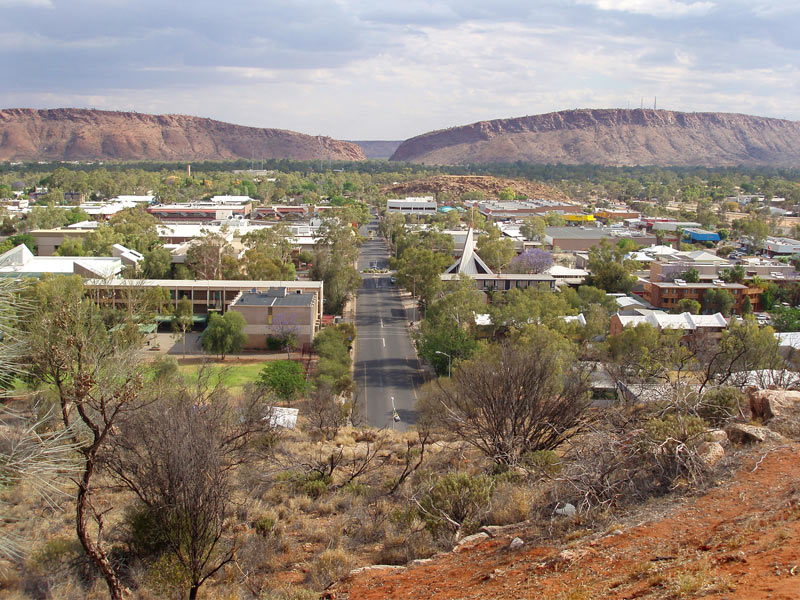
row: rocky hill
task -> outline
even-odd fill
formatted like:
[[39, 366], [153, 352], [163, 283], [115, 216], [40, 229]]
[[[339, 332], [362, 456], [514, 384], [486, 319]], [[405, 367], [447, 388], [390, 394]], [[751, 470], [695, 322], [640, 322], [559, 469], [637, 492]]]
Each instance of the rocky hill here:
[[282, 158], [304, 160], [321, 159], [344, 160], [362, 160], [366, 157], [357, 145], [320, 136], [312, 136], [285, 130], [248, 127], [203, 118], [180, 115], [159, 115], [79, 109], [34, 110], [30, 109], [0, 109], [0, 160], [221, 160], [241, 158]]
[[393, 185], [382, 188], [382, 193], [400, 196], [421, 196], [430, 195], [438, 197], [443, 194], [450, 198], [457, 199], [466, 192], [480, 192], [487, 198], [496, 198], [504, 188], [509, 188], [530, 198], [543, 198], [551, 200], [569, 201], [568, 197], [562, 192], [550, 186], [533, 181], [502, 178], [487, 176], [472, 176], [440, 175]]
[[433, 164], [459, 164], [521, 161], [542, 164], [596, 164], [613, 166], [636, 165], [680, 166], [800, 166], [800, 122], [727, 113], [685, 113], [661, 110], [589, 109], [566, 111], [518, 118], [493, 120], [424, 134], [405, 141], [389, 160]]

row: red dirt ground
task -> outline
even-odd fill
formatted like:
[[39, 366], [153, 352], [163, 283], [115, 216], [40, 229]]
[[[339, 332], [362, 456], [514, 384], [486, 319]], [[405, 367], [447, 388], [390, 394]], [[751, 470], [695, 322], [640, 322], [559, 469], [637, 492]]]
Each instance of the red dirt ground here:
[[787, 600], [800, 598], [800, 445], [787, 443], [769, 450], [762, 446], [753, 448], [734, 477], [704, 495], [643, 508], [662, 513], [655, 519], [622, 527], [614, 533], [596, 534], [559, 546], [525, 546], [521, 551], [509, 551], [508, 544], [515, 534], [526, 540], [525, 527], [488, 540], [471, 549], [439, 556], [433, 562], [394, 573], [368, 572], [349, 577], [328, 590], [326, 598], [362, 600], [393, 598], [435, 599], [503, 599], [542, 598], [568, 600], [597, 599], [733, 598]]

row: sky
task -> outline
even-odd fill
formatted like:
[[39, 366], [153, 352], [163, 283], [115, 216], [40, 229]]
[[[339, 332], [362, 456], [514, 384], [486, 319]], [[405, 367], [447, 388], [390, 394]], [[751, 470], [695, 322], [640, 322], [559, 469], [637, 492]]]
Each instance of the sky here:
[[684, 111], [721, 111], [800, 120], [800, 2], [793, 0], [157, 0], [0, 0], [0, 108], [50, 108], [71, 107], [196, 115], [249, 126], [272, 127], [351, 140], [401, 140], [429, 131], [491, 119], [515, 117], [576, 108], [657, 108]]

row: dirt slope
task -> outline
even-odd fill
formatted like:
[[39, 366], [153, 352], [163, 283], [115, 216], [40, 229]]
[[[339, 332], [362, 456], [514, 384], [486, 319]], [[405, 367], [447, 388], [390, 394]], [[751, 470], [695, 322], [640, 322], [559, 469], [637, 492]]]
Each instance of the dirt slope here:
[[209, 119], [182, 115], [159, 115], [79, 109], [34, 110], [30, 109], [0, 109], [0, 160], [217, 160], [241, 158], [262, 158], [362, 160], [366, 157], [357, 145], [320, 136], [311, 136], [290, 131], [239, 126]]
[[655, 165], [666, 166], [714, 166], [743, 165], [800, 166], [800, 122], [727, 113], [686, 113], [658, 110], [590, 109], [566, 111], [511, 119], [492, 120], [424, 134], [405, 141], [389, 160], [434, 164], [457, 164], [519, 161], [546, 164]]
[[485, 176], [456, 176], [442, 175], [412, 181], [382, 188], [382, 192], [405, 196], [437, 195], [444, 193], [456, 199], [466, 192], [482, 192], [488, 199], [497, 197], [502, 189], [509, 187], [518, 193], [523, 194], [530, 198], [568, 201], [568, 197], [562, 192], [552, 187], [537, 182]]
[[[786, 444], [768, 453], [764, 447], [753, 448], [736, 477], [701, 497], [672, 503], [649, 503], [639, 510], [639, 519], [611, 531], [559, 545], [537, 545], [531, 542], [543, 533], [522, 529], [505, 533], [461, 552], [442, 555], [430, 563], [397, 571], [367, 572], [352, 576], [329, 589], [327, 598], [369, 600], [396, 598], [445, 600], [475, 598], [480, 600], [534, 598], [573, 600], [605, 599], [730, 598], [786, 600], [800, 598], [800, 449], [797, 444]], [[516, 534], [528, 542], [522, 550], [509, 551], [509, 540]]]

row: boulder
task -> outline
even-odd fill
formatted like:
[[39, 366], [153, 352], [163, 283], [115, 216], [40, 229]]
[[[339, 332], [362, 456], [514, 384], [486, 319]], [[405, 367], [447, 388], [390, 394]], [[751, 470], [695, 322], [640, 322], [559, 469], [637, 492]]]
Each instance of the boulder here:
[[739, 444], [762, 443], [768, 440], [779, 441], [783, 439], [781, 435], [776, 433], [765, 427], [751, 425], [739, 423], [733, 423], [726, 428], [726, 432], [731, 442]]
[[485, 533], [490, 537], [496, 537], [502, 535], [506, 531], [515, 527], [516, 527], [516, 524], [502, 526], [492, 525], [482, 526], [479, 530], [479, 532]]
[[357, 575], [361, 573], [368, 572], [375, 572], [375, 571], [388, 573], [401, 572], [407, 568], [403, 566], [391, 565], [370, 565], [359, 568], [350, 571], [349, 575], [352, 576]]
[[708, 441], [700, 444], [697, 449], [698, 454], [708, 467], [713, 467], [724, 457], [725, 451], [723, 447], [719, 442], [713, 441]]
[[573, 516], [577, 513], [575, 506], [570, 503], [565, 503], [562, 507], [560, 503], [555, 509], [555, 513], [559, 515], [566, 516]]
[[524, 545], [524, 541], [520, 538], [518, 537], [514, 537], [516, 538], [513, 538], [509, 546], [509, 550], [515, 551], [520, 549], [525, 546]]
[[414, 567], [421, 566], [432, 563], [434, 559], [430, 558], [425, 558], [423, 559], [416, 559], [411, 561], [408, 565]]
[[728, 442], [728, 435], [724, 430], [720, 429], [710, 430], [707, 435], [709, 441], [716, 442], [720, 444], [724, 444]]
[[766, 422], [776, 417], [783, 416], [787, 417], [800, 416], [800, 391], [782, 390], [768, 390], [753, 390], [749, 395], [749, 402], [752, 418], [756, 419], [760, 419]]
[[482, 532], [465, 537], [459, 541], [453, 551], [458, 552], [476, 545], [481, 542], [489, 538], [489, 534]]

